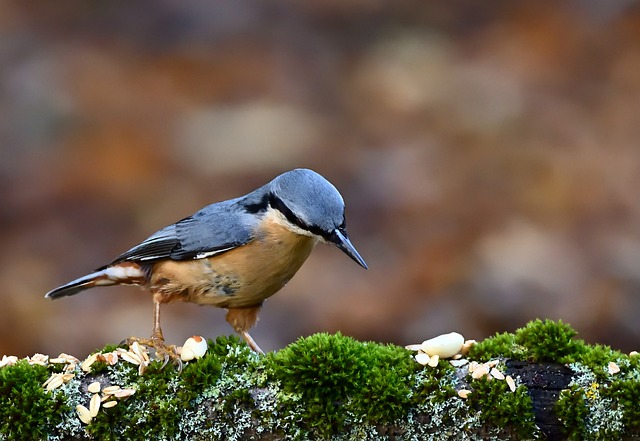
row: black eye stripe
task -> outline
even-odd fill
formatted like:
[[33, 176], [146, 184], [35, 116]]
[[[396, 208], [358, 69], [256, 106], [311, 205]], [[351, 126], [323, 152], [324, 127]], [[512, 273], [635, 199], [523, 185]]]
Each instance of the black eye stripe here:
[[331, 236], [331, 232], [327, 232], [316, 226], [308, 225], [293, 213], [280, 198], [273, 194], [269, 194], [268, 201], [269, 206], [281, 212], [288, 221], [302, 229], [311, 233], [322, 237], [328, 240]]

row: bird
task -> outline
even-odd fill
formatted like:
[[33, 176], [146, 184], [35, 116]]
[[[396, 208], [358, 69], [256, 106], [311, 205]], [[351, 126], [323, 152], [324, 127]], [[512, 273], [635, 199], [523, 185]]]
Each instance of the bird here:
[[48, 292], [45, 297], [51, 299], [74, 295], [89, 288], [114, 285], [136, 285], [150, 291], [153, 302], [153, 329], [150, 339], [131, 337], [126, 341], [130, 344], [134, 341], [155, 349], [156, 358], [179, 360], [178, 349], [165, 343], [160, 321], [160, 306], [165, 303], [181, 301], [227, 309], [226, 320], [256, 353], [264, 353], [248, 332], [256, 322], [264, 301], [285, 286], [306, 260], [318, 242], [333, 244], [364, 269], [369, 268], [348, 237], [345, 220], [345, 202], [336, 187], [318, 173], [309, 169], [299, 168], [282, 173], [263, 186], [240, 197], [211, 204], [189, 216], [154, 233], [139, 244], [118, 256], [110, 263]]

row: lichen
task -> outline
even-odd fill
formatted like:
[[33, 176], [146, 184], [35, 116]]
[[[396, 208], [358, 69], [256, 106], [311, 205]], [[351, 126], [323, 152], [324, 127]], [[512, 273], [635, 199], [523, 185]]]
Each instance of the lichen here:
[[[221, 337], [209, 342], [205, 357], [186, 363], [181, 371], [153, 360], [141, 376], [137, 365], [122, 360], [114, 364], [98, 361], [85, 373], [79, 366], [31, 365], [25, 360], [0, 369], [0, 440], [38, 439], [56, 441], [75, 438], [154, 440], [184, 439], [205, 440], [237, 440], [265, 436], [296, 440], [316, 439], [349, 440], [431, 440], [532, 439], [541, 435], [534, 423], [531, 399], [525, 386], [516, 378], [517, 387], [513, 393], [505, 381], [487, 376], [474, 380], [465, 368], [453, 368], [448, 360], [440, 360], [436, 367], [421, 366], [405, 348], [355, 340], [342, 335], [319, 334], [301, 339], [278, 352], [265, 356], [257, 355], [236, 337]], [[505, 359], [567, 363], [574, 374], [571, 384], [561, 394], [555, 409], [570, 439], [618, 439], [640, 429], [640, 411], [635, 403], [640, 393], [640, 360], [600, 345], [588, 345], [565, 323], [535, 320], [516, 332], [499, 334], [475, 345], [467, 356], [480, 362], [493, 360], [499, 370], [505, 373]], [[86, 388], [93, 381], [135, 390], [134, 396], [117, 400], [116, 406], [101, 410], [88, 424], [82, 423], [76, 413], [76, 405], [88, 406], [92, 395]], [[74, 377], [52, 392], [42, 386], [52, 373], [64, 372]], [[462, 389], [471, 390], [466, 399], [457, 394]], [[117, 347], [109, 346], [100, 352], [113, 352]]]

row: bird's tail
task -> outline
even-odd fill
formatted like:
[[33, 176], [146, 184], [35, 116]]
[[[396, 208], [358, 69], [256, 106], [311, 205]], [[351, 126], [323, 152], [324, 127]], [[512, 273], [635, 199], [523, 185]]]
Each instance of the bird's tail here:
[[106, 286], [118, 284], [135, 285], [143, 284], [147, 278], [147, 273], [144, 268], [137, 264], [132, 262], [123, 262], [119, 264], [102, 268], [90, 274], [86, 275], [54, 289], [48, 292], [44, 297], [54, 299], [61, 297], [74, 295], [84, 290], [98, 286]]

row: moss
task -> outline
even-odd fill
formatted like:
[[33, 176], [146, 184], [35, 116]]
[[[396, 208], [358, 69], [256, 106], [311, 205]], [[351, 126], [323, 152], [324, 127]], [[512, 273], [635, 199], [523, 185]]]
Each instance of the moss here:
[[515, 333], [515, 343], [527, 349], [527, 356], [531, 361], [540, 362], [545, 362], [562, 361], [575, 354], [584, 345], [583, 342], [575, 340], [577, 333], [571, 326], [560, 321], [542, 320], [537, 319], [528, 323], [525, 327], [518, 329]]
[[38, 365], [30, 366], [26, 360], [22, 360], [14, 365], [0, 369], [0, 420], [0, 432], [6, 439], [15, 440], [30, 440], [45, 439], [55, 426], [62, 422], [62, 414], [66, 409], [63, 398], [57, 393], [49, 393], [42, 387], [42, 383], [48, 378], [49, 374], [47, 368]]
[[600, 394], [605, 398], [609, 398], [622, 412], [622, 422], [627, 429], [640, 429], [640, 406], [638, 406], [638, 397], [640, 397], [640, 383], [636, 380], [621, 380], [614, 381]]
[[416, 364], [411, 358], [409, 352], [399, 347], [368, 343], [361, 343], [339, 334], [334, 335], [318, 334], [298, 341], [277, 353], [269, 355], [268, 362], [274, 380], [279, 380], [282, 385], [281, 403], [289, 412], [302, 411], [299, 423], [302, 427], [317, 436], [324, 438], [344, 432], [348, 414], [365, 415], [369, 423], [388, 423], [402, 416], [409, 406], [409, 392], [410, 378], [416, 369]]
[[477, 411], [481, 411], [480, 416], [482, 422], [486, 425], [513, 430], [518, 439], [531, 439], [535, 437], [538, 430], [534, 420], [532, 401], [525, 386], [520, 386], [512, 393], [505, 382], [483, 378], [471, 381], [470, 385], [473, 391], [468, 397], [468, 404]]
[[512, 333], [500, 333], [473, 346], [468, 355], [471, 360], [486, 361], [496, 358], [507, 358], [515, 360], [535, 362], [553, 362], [565, 364], [578, 362], [590, 367], [600, 374], [605, 375], [608, 362], [627, 356], [604, 345], [589, 345], [580, 339], [576, 339], [577, 333], [571, 326], [561, 321], [541, 320], [537, 319], [528, 323], [525, 327], [519, 329]]
[[568, 389], [562, 391], [555, 405], [555, 410], [556, 414], [565, 427], [564, 431], [570, 440], [581, 440], [585, 439], [586, 433], [585, 425], [589, 412], [586, 403], [584, 390], [577, 385], [573, 385]]
[[498, 333], [494, 336], [477, 343], [471, 347], [468, 356], [469, 359], [485, 362], [495, 358], [510, 358], [520, 360], [525, 352], [525, 348], [517, 345], [515, 341], [515, 336], [513, 333]]

